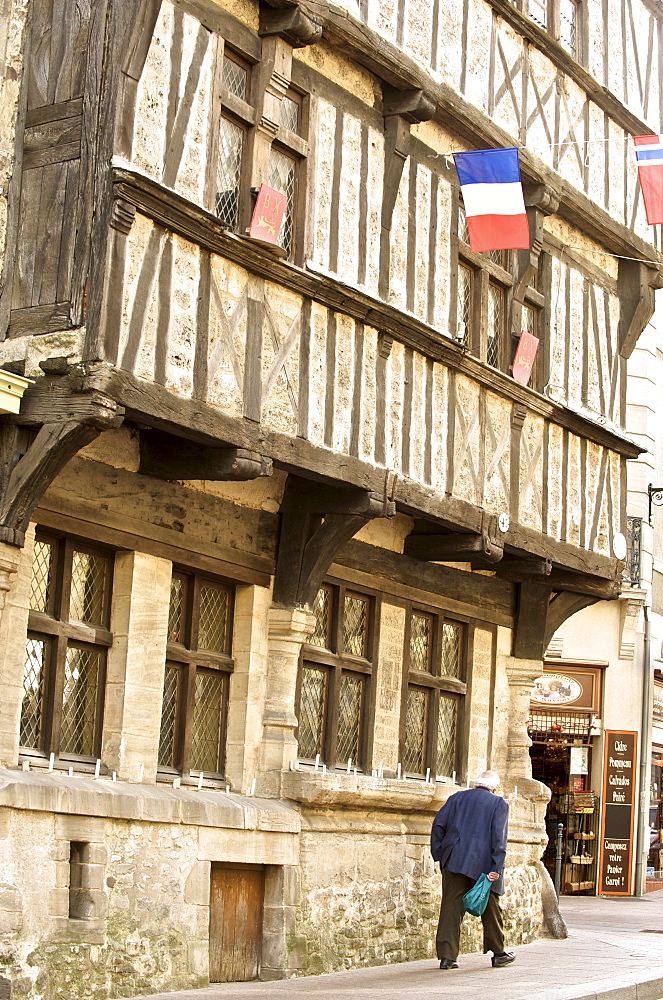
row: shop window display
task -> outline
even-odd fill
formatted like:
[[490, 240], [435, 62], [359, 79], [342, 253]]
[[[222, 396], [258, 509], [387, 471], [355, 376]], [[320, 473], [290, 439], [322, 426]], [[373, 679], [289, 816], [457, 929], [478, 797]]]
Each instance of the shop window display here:
[[650, 846], [647, 864], [647, 875], [646, 882], [647, 892], [663, 888], [663, 750], [653, 749], [651, 766], [650, 803], [649, 821], [650, 835]]

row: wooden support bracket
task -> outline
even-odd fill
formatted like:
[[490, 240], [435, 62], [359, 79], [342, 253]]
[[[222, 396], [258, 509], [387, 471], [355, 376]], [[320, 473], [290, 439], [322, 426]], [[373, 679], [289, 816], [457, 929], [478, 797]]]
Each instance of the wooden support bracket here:
[[428, 530], [411, 534], [405, 539], [404, 554], [427, 561], [436, 562], [470, 562], [475, 568], [485, 568], [500, 562], [504, 554], [504, 544], [496, 518], [483, 512], [482, 519], [481, 533], [441, 533]]
[[322, 25], [296, 5], [274, 8], [262, 7], [260, 11], [259, 33], [261, 37], [272, 35], [278, 35], [295, 48], [301, 48], [317, 42], [322, 36]]
[[272, 476], [272, 460], [255, 452], [243, 448], [229, 447], [209, 447], [157, 430], [141, 431], [139, 473], [166, 480], [248, 481], [264, 476]]
[[337, 488], [320, 485], [291, 475], [288, 479], [281, 507], [281, 527], [274, 586], [274, 602], [278, 605], [293, 607], [311, 606], [327, 571], [342, 546], [348, 541], [367, 523], [375, 517], [392, 517], [395, 513], [395, 502], [385, 492], [384, 496], [358, 488]]
[[0, 540], [18, 547], [23, 547], [26, 528], [35, 509], [50, 484], [71, 458], [102, 431], [120, 426], [125, 411], [103, 389], [105, 382], [103, 365], [87, 369], [78, 367], [63, 375], [49, 375], [37, 381], [24, 394], [20, 414], [0, 420]]

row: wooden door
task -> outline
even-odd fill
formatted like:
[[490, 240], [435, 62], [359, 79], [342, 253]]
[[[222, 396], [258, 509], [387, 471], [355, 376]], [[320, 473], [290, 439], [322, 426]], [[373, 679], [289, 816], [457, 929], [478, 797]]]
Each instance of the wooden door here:
[[210, 966], [209, 977], [211, 982], [247, 981], [257, 978], [259, 970], [262, 934], [264, 890], [264, 870], [262, 866], [212, 863], [211, 870], [210, 903]]

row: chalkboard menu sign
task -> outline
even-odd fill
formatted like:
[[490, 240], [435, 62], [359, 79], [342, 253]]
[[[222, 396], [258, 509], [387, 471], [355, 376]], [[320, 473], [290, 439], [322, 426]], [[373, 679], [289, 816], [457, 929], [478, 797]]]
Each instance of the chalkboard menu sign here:
[[604, 895], [631, 895], [631, 858], [632, 854], [636, 769], [636, 732], [605, 731], [605, 748], [602, 833], [602, 853], [600, 875], [600, 892]]

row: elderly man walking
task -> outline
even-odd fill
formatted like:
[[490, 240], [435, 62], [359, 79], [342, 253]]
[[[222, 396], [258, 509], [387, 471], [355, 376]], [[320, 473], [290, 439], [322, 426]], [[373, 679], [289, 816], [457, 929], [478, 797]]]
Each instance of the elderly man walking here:
[[498, 897], [503, 893], [503, 870], [507, 845], [508, 803], [496, 793], [501, 781], [497, 772], [487, 770], [478, 775], [474, 788], [461, 791], [452, 795], [436, 815], [431, 831], [431, 852], [434, 860], [439, 861], [442, 872], [442, 901], [436, 939], [437, 956], [442, 970], [458, 968], [457, 958], [460, 940], [460, 928], [464, 910], [462, 898], [482, 873], [492, 882], [488, 905], [482, 916], [484, 953], [493, 951], [492, 967], [502, 967], [514, 962], [515, 953], [504, 950], [503, 919]]

